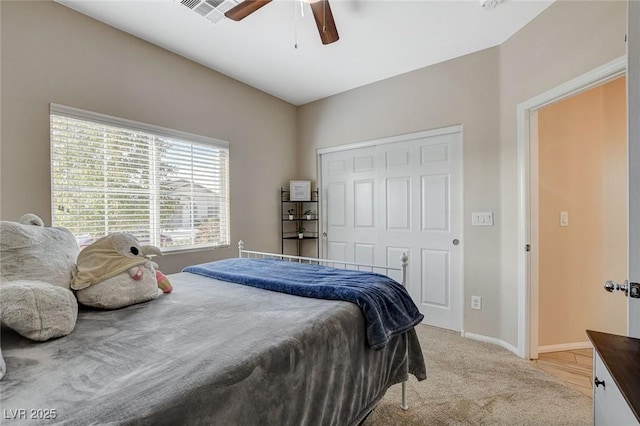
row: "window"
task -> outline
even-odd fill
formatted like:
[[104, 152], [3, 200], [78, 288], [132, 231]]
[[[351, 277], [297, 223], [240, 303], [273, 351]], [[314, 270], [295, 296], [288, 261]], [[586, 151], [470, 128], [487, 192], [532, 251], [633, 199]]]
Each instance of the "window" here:
[[229, 208], [229, 150], [226, 142], [58, 105], [51, 104], [50, 115], [52, 206], [53, 225], [65, 227], [73, 232], [81, 248], [101, 237], [113, 232], [127, 232], [136, 236], [142, 244], [151, 244], [168, 251], [197, 248], [228, 246], [230, 241]]

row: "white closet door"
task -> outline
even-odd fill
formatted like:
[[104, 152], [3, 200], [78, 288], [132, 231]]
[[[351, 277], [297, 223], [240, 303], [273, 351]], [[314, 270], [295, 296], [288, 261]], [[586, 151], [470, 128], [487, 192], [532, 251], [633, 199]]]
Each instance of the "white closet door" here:
[[408, 253], [410, 269], [407, 289], [425, 317], [426, 324], [460, 331], [462, 323], [461, 224], [462, 205], [461, 174], [461, 130], [454, 130], [429, 132], [397, 138], [392, 142], [382, 142], [366, 147], [322, 154], [321, 161], [323, 204], [323, 253], [326, 258], [399, 266], [402, 253]]
[[323, 230], [327, 236], [323, 242], [323, 257], [334, 260], [351, 261], [372, 264], [376, 262], [375, 248], [377, 241], [377, 223], [374, 205], [374, 189], [375, 177], [374, 162], [375, 146], [358, 150], [350, 150], [334, 153], [323, 157], [322, 166], [322, 194], [323, 212], [321, 216], [323, 221]]

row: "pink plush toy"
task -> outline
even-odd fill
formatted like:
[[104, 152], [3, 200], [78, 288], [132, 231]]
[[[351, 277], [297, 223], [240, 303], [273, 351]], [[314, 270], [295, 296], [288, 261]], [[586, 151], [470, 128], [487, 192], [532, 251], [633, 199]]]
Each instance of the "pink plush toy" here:
[[165, 293], [170, 293], [174, 289], [173, 288], [168, 278], [161, 272], [157, 270], [156, 271], [156, 278], [158, 285], [159, 288]]
[[[158, 265], [154, 262], [150, 262], [151, 266], [147, 263], [144, 265], [153, 272], [155, 270], [155, 276], [157, 284], [157, 287], [163, 291], [163, 293], [171, 293], [173, 288], [168, 278], [161, 272], [157, 269]], [[139, 280], [143, 277], [144, 273], [143, 267], [136, 266], [128, 270], [129, 274], [133, 280]]]

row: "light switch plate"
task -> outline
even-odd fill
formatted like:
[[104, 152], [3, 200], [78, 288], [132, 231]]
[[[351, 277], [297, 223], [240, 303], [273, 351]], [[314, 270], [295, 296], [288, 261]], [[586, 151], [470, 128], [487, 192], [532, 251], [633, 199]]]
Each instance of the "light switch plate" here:
[[561, 211], [560, 214], [560, 225], [561, 227], [565, 227], [569, 226], [569, 215], [568, 211]]
[[493, 226], [494, 222], [493, 221], [493, 212], [472, 212], [472, 226]]

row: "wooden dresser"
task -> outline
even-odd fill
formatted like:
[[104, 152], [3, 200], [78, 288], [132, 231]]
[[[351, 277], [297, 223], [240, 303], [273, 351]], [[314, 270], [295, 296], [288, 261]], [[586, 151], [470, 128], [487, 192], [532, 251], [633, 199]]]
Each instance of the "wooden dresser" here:
[[621, 426], [632, 425], [640, 425], [640, 339], [588, 330], [587, 334], [594, 347], [594, 379], [593, 394], [594, 426], [609, 425]]

